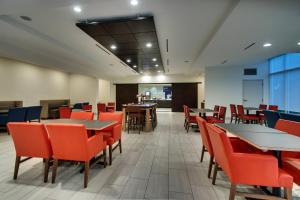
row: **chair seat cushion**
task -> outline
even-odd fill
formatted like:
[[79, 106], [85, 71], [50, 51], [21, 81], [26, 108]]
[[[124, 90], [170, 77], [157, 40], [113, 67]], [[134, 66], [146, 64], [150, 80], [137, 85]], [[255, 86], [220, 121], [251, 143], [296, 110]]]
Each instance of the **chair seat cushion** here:
[[196, 118], [196, 116], [190, 116], [189, 121], [191, 123], [197, 123]]
[[284, 170], [292, 176], [293, 176], [294, 180], [295, 183], [299, 185], [300, 185], [300, 159], [296, 158], [284, 158], [282, 162], [282, 169]]

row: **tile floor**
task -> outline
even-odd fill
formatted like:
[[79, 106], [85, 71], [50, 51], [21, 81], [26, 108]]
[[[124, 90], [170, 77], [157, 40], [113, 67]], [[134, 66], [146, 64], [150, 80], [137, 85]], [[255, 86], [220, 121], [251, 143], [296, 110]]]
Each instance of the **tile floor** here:
[[[87, 189], [83, 189], [83, 175], [79, 173], [80, 166], [71, 165], [70, 163], [65, 163], [58, 168], [58, 175], [55, 184], [47, 183], [43, 183], [43, 165], [41, 159], [32, 159], [22, 164], [21, 165], [17, 182], [12, 180], [15, 155], [13, 144], [11, 139], [6, 133], [0, 133], [0, 199], [10, 200], [11, 199], [33, 199], [64, 200], [68, 199], [89, 200], [112, 199], [179, 199], [188, 200], [192, 199], [207, 200], [223, 200], [228, 199], [229, 189], [229, 184], [224, 174], [219, 173], [216, 186], [212, 186], [211, 181], [207, 176], [208, 156], [205, 157], [205, 161], [201, 164], [199, 161], [201, 149], [201, 141], [199, 133], [191, 131], [187, 134], [183, 127], [183, 113], [160, 112], [158, 115], [158, 126], [154, 132], [138, 134], [134, 133], [131, 134], [123, 133], [123, 153], [120, 155], [117, 150], [113, 154], [114, 158], [113, 165], [103, 169], [100, 165], [90, 170], [90, 175], [89, 184]], [[300, 190], [295, 187], [294, 192], [295, 199], [299, 199]], [[51, 171], [48, 176], [51, 178]]]

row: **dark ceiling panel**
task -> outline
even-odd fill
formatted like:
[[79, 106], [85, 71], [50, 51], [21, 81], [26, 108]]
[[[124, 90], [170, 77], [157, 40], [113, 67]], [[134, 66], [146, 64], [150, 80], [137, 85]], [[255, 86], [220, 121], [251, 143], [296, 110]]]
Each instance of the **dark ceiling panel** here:
[[[163, 63], [161, 57], [157, 35], [153, 16], [148, 17], [112, 19], [112, 20], [107, 19], [103, 20], [86, 20], [76, 24], [77, 26], [114, 54], [133, 69], [137, 71], [147, 71], [154, 72], [159, 70], [164, 71]], [[153, 46], [150, 48], [145, 46], [149, 41]], [[117, 49], [111, 49], [111, 45], [116, 45]], [[126, 62], [128, 58], [132, 62]], [[156, 57], [156, 61], [151, 60]], [[137, 64], [137, 68], [132, 67]], [[159, 67], [155, 66], [158, 65]]]

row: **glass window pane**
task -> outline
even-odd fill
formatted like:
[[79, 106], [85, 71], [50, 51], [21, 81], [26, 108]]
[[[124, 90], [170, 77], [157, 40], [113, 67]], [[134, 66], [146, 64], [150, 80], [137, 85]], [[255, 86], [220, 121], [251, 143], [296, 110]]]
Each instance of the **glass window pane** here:
[[287, 83], [286, 89], [287, 101], [286, 106], [287, 104], [287, 110], [291, 111], [300, 112], [300, 72], [300, 68], [299, 70], [291, 71], [287, 73], [286, 78], [286, 85]]
[[285, 81], [284, 77], [284, 73], [280, 73], [278, 74], [274, 74], [270, 76], [270, 104], [274, 105], [278, 105], [280, 110], [285, 110], [284, 104], [285, 106], [285, 85], [284, 81]]
[[285, 56], [283, 55], [284, 56], [280, 56], [272, 58], [269, 60], [270, 72], [270, 73], [279, 72], [284, 70], [285, 62]]
[[291, 54], [287, 54], [286, 57], [286, 69], [291, 69], [300, 67], [300, 53], [289, 53]]

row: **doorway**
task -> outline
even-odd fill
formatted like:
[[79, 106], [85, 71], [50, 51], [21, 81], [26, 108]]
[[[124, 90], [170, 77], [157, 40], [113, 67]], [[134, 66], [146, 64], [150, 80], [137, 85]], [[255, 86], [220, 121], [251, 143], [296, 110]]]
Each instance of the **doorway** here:
[[263, 80], [243, 80], [243, 105], [246, 107], [258, 107], [259, 105], [259, 104], [263, 103]]

